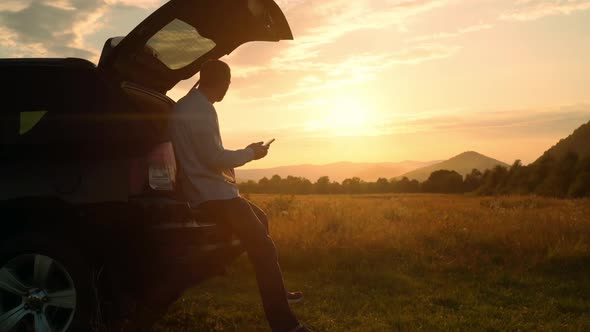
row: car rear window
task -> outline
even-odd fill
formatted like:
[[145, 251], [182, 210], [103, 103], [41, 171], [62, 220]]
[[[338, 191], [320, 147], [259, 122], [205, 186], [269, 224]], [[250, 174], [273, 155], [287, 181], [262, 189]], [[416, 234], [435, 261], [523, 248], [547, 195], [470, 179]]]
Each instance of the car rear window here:
[[30, 112], [20, 112], [20, 122], [19, 135], [22, 135], [28, 132], [36, 126], [39, 122], [47, 113], [47, 111], [34, 111]]
[[216, 46], [215, 42], [205, 37], [201, 36], [195, 28], [182, 20], [175, 19], [168, 24], [149, 39], [146, 45], [153, 50], [155, 57], [170, 69], [180, 69], [190, 64], [211, 50]]
[[0, 127], [1, 131], [0, 136], [0, 144], [14, 144], [18, 142], [21, 137], [33, 129], [47, 113], [47, 111], [29, 111], [26, 112], [2, 114], [0, 118]]

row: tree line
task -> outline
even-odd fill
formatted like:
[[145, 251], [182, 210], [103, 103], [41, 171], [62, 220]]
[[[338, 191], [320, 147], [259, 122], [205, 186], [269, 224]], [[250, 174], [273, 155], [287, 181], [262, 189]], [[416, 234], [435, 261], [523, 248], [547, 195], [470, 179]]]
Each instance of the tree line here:
[[474, 193], [485, 195], [514, 194], [535, 194], [554, 197], [590, 197], [590, 157], [579, 158], [577, 154], [569, 152], [559, 159], [546, 155], [531, 165], [523, 166], [520, 160], [515, 161], [510, 167], [496, 166], [495, 168], [483, 171], [475, 169], [465, 176], [451, 170], [438, 170], [432, 173], [427, 180], [421, 182], [404, 177], [400, 179], [392, 179], [380, 178], [374, 182], [364, 181], [357, 177], [348, 178], [340, 182], [330, 180], [329, 176], [322, 176], [315, 183], [303, 177], [289, 176], [285, 178], [275, 175], [270, 178], [263, 178], [258, 181], [249, 180], [238, 185], [241, 192], [248, 193], [301, 194], [363, 194], [386, 193]]

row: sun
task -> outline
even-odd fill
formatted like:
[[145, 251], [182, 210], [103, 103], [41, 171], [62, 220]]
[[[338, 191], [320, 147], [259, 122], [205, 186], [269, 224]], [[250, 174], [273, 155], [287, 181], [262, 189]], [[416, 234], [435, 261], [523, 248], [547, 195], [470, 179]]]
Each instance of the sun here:
[[367, 134], [368, 129], [368, 120], [371, 112], [370, 105], [360, 98], [355, 96], [339, 96], [323, 101], [319, 114], [313, 115], [315, 119], [308, 124], [308, 129], [315, 131], [320, 131], [327, 134], [339, 136], [346, 136]]

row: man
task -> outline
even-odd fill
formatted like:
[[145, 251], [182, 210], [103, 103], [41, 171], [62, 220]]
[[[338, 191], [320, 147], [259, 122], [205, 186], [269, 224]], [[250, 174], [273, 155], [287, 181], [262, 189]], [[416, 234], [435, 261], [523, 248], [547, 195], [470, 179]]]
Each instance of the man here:
[[[268, 154], [268, 146], [264, 146], [261, 142], [251, 144], [240, 150], [226, 150], [223, 146], [220, 133], [217, 114], [213, 104], [223, 100], [231, 81], [231, 73], [228, 65], [218, 60], [209, 60], [201, 66], [199, 89], [193, 89], [177, 103], [170, 124], [170, 132], [172, 141], [179, 164], [181, 186], [192, 207], [196, 207], [200, 214], [214, 216], [217, 222], [229, 227], [237, 236], [246, 250], [250, 261], [254, 267], [266, 317], [273, 332], [304, 332], [309, 330], [300, 324], [290, 309], [274, 244], [268, 233], [266, 217], [262, 211], [240, 196], [235, 181], [234, 168], [264, 157]], [[292, 293], [288, 295], [296, 298], [302, 295]]]

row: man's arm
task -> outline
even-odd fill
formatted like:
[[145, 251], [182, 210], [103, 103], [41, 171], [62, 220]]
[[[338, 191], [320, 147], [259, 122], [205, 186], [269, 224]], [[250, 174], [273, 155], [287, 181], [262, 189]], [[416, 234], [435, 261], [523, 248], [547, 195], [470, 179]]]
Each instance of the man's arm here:
[[194, 145], [198, 147], [196, 152], [199, 159], [209, 167], [218, 169], [227, 168], [233, 168], [241, 166], [255, 159], [255, 154], [252, 148], [247, 148], [239, 150], [225, 150], [221, 143], [221, 139], [218, 135], [218, 125], [216, 119], [208, 114], [199, 121], [191, 123], [192, 138], [194, 141]]

